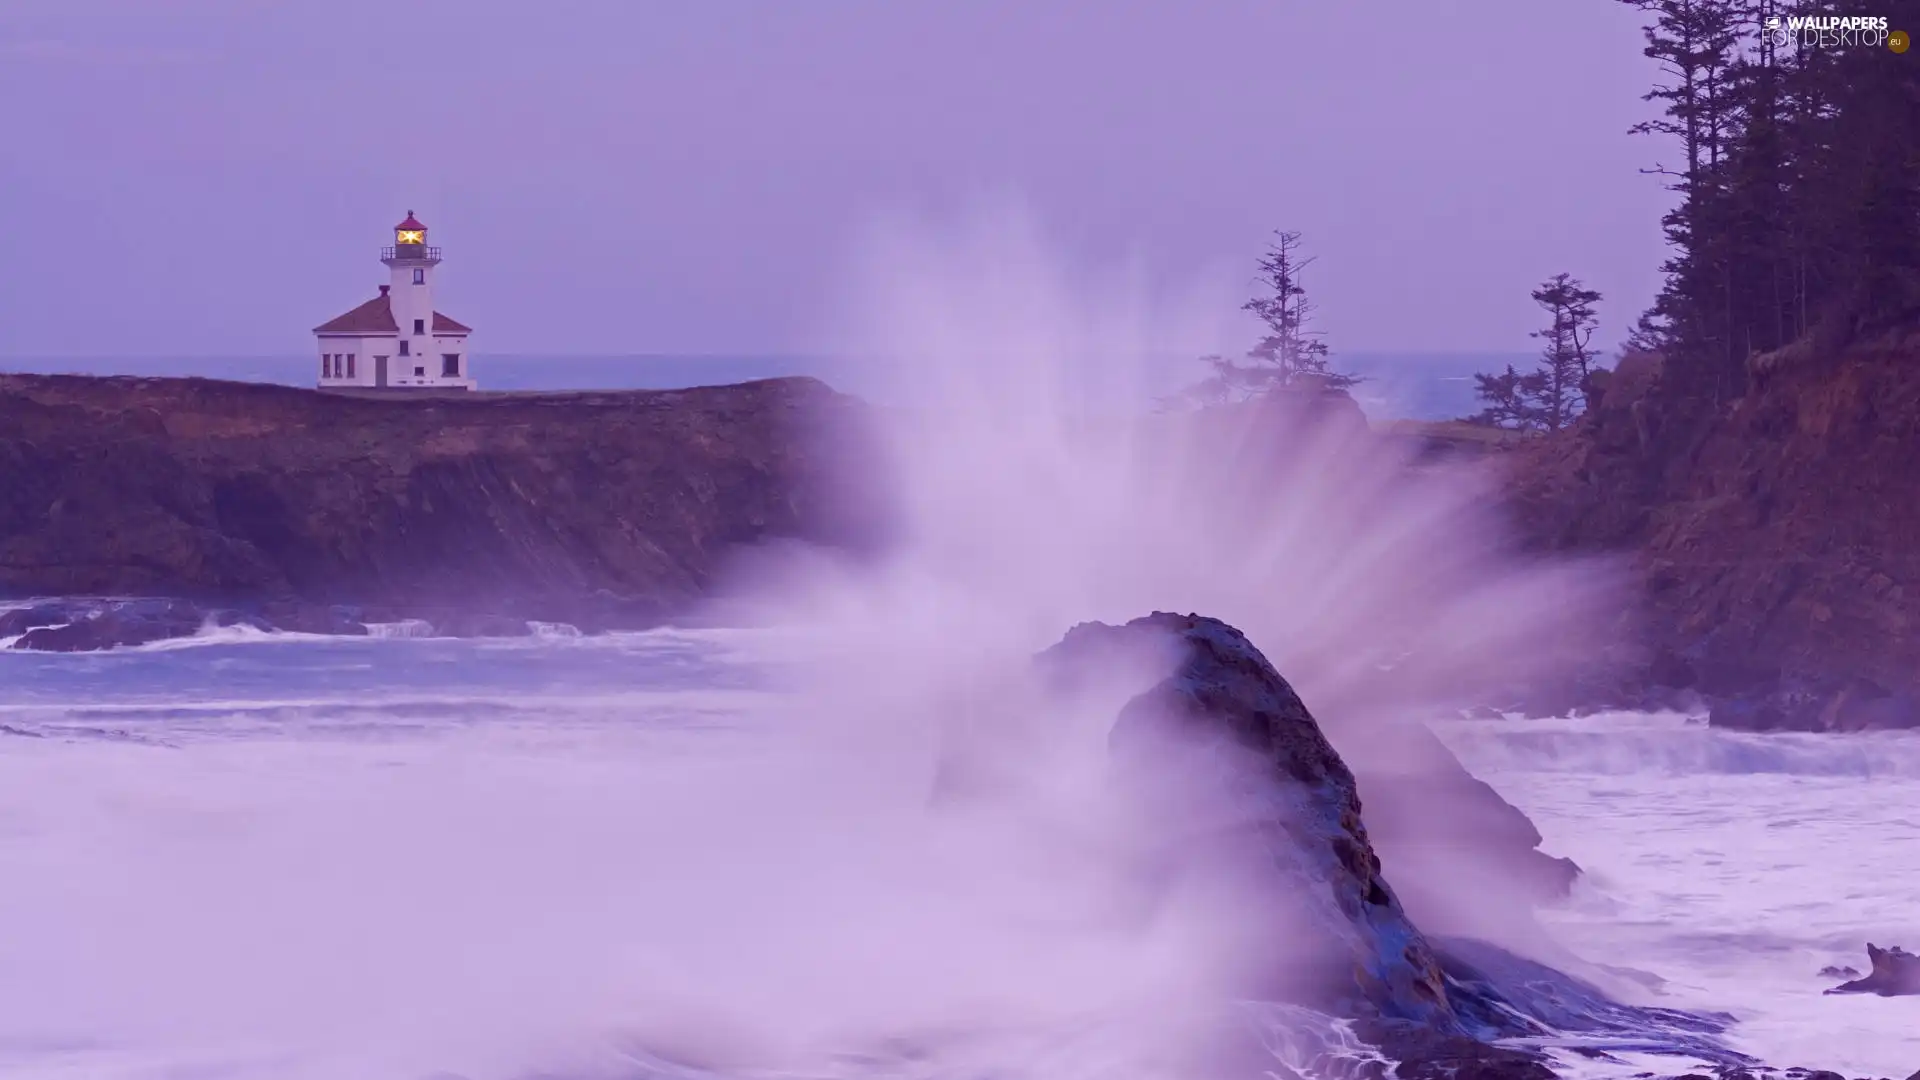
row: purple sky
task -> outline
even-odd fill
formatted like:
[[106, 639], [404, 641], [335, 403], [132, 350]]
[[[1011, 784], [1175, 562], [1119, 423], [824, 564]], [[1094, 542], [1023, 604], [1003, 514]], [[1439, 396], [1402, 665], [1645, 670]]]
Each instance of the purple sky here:
[[1529, 348], [1532, 284], [1565, 269], [1605, 292], [1608, 339], [1651, 298], [1661, 257], [1659, 183], [1637, 173], [1661, 148], [1624, 130], [1646, 113], [1636, 14], [1613, 0], [1483, 0], [1437, 8], [1425, 0], [941, 0], [568, 0], [516, 5], [430, 0], [271, 5], [221, 0], [4, 0], [0, 23], [0, 355], [306, 353], [309, 327], [373, 294], [386, 230], [412, 207], [447, 251], [439, 307], [478, 328], [477, 347], [490, 352], [798, 352], [822, 347], [820, 319], [860, 229], [885, 210], [953, 211], [981, 192], [1020, 192], [1075, 261], [1140, 254], [1160, 280], [1247, 273], [1273, 227], [1300, 228], [1319, 259], [1308, 281], [1335, 350], [1512, 350]]

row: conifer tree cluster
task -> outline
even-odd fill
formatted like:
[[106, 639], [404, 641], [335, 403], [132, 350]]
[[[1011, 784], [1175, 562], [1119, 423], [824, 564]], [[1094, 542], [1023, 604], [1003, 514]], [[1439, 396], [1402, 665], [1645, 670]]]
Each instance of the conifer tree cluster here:
[[1894, 30], [1920, 31], [1920, 0], [1622, 0], [1647, 14], [1644, 54], [1658, 63], [1662, 78], [1645, 97], [1663, 108], [1660, 116], [1634, 129], [1669, 138], [1679, 155], [1648, 170], [1668, 178], [1678, 200], [1663, 222], [1671, 250], [1659, 299], [1641, 320], [1629, 345], [1666, 353], [1668, 377], [1682, 395], [1715, 406], [1745, 391], [1751, 357], [1805, 341], [1824, 353], [1920, 317], [1920, 54], [1867, 45], [1823, 43], [1791, 30], [1795, 17], [1886, 16]]
[[[1754, 357], [1799, 344], [1815, 355], [1834, 353], [1849, 343], [1920, 322], [1920, 54], [1795, 32], [1795, 19], [1883, 15], [1892, 28], [1920, 32], [1920, 0], [1620, 0], [1646, 14], [1643, 53], [1658, 65], [1658, 80], [1645, 96], [1661, 113], [1631, 130], [1665, 138], [1674, 153], [1644, 171], [1666, 178], [1677, 200], [1662, 222], [1669, 247], [1661, 292], [1625, 340], [1626, 348], [1663, 354], [1665, 388], [1680, 407], [1711, 411], [1746, 391]], [[1553, 430], [1571, 420], [1564, 379], [1551, 376], [1557, 348], [1550, 338], [1541, 370], [1476, 376], [1484, 410], [1472, 419], [1501, 426]], [[1583, 372], [1589, 361], [1583, 340], [1576, 349]]]

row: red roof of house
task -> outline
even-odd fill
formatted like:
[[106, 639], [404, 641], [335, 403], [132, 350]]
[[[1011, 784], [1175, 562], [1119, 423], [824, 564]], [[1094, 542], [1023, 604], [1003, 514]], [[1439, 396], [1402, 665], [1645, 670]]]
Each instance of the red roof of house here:
[[421, 222], [416, 219], [412, 210], [408, 210], [406, 218], [402, 222], [395, 226], [396, 231], [401, 230], [425, 230], [427, 227]]
[[[384, 293], [314, 328], [316, 334], [366, 334], [399, 333], [399, 327], [392, 313], [390, 295]], [[439, 312], [434, 312], [431, 332], [438, 334], [465, 334], [471, 332], [471, 328]]]
[[314, 333], [397, 333], [398, 326], [391, 312], [390, 297], [384, 293], [314, 328]]

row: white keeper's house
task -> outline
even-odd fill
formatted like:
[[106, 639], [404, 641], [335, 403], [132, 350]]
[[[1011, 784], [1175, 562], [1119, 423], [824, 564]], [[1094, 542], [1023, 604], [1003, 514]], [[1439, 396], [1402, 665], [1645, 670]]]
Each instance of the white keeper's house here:
[[469, 368], [469, 327], [433, 309], [433, 278], [441, 258], [441, 249], [427, 244], [427, 228], [410, 212], [394, 229], [394, 245], [382, 249], [382, 261], [390, 270], [390, 283], [379, 286], [379, 295], [313, 329], [318, 342], [321, 388], [475, 389]]

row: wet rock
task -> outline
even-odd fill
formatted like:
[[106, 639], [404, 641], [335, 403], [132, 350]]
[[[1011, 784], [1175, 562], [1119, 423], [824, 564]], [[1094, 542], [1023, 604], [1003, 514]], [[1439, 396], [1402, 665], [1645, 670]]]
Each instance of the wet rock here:
[[[1575, 862], [1540, 851], [1544, 838], [1528, 816], [1472, 774], [1432, 731], [1421, 723], [1376, 721], [1366, 731], [1365, 741], [1336, 732], [1340, 745], [1359, 748], [1346, 755], [1358, 778], [1368, 809], [1368, 826], [1377, 851], [1394, 868], [1397, 890], [1411, 911], [1433, 933], [1464, 929], [1463, 917], [1470, 909], [1499, 919], [1531, 917], [1533, 907], [1565, 899], [1581, 871]], [[1495, 914], [1496, 905], [1514, 910]]]
[[1820, 730], [1836, 732], [1850, 732], [1910, 729], [1920, 725], [1920, 711], [1911, 695], [1892, 691], [1870, 680], [1855, 678], [1827, 697], [1818, 717]]
[[368, 634], [367, 618], [360, 608], [341, 605], [322, 605], [283, 601], [263, 605], [258, 608], [258, 616], [271, 630], [337, 636], [364, 636]]
[[1523, 1051], [1499, 1047], [1470, 1038], [1437, 1032], [1409, 1024], [1363, 1020], [1355, 1025], [1355, 1033], [1380, 1048], [1384, 1055], [1400, 1063], [1394, 1074], [1402, 1080], [1554, 1080], [1556, 1074], [1537, 1057]]
[[429, 619], [437, 635], [460, 638], [505, 638], [530, 636], [532, 631], [528, 621], [507, 616], [484, 614], [454, 614]]
[[24, 634], [13, 645], [14, 649], [55, 652], [84, 652], [142, 645], [162, 640], [191, 636], [208, 624], [212, 615], [194, 605], [181, 601], [162, 601], [122, 605], [89, 614], [65, 625], [39, 627]]
[[53, 604], [42, 604], [27, 608], [0, 612], [0, 638], [16, 637], [36, 628], [58, 626], [73, 620], [73, 613], [65, 606]]
[[1855, 979], [1860, 976], [1860, 971], [1850, 966], [1829, 965], [1821, 969], [1817, 975], [1822, 978], [1846, 980]]
[[1388, 886], [1365, 829], [1355, 779], [1288, 682], [1239, 630], [1209, 617], [1157, 613], [1119, 626], [1080, 624], [1042, 656], [1043, 665], [1063, 688], [1098, 679], [1121, 657], [1171, 652], [1171, 673], [1122, 707], [1108, 737], [1117, 780], [1133, 786], [1148, 811], [1150, 857], [1170, 883], [1245, 872], [1271, 909], [1285, 939], [1247, 944], [1275, 949], [1250, 995], [1305, 1005], [1343, 1016], [1378, 1016], [1460, 1034], [1439, 962]]
[[1848, 733], [1881, 730], [1902, 730], [1920, 726], [1920, 706], [1911, 694], [1890, 690], [1870, 680], [1857, 678], [1836, 684], [1819, 685], [1788, 683], [1754, 693], [1730, 695], [1715, 701], [1708, 719], [1711, 726], [1758, 732], [1794, 731]]
[[1777, 703], [1764, 698], [1730, 698], [1716, 701], [1711, 706], [1708, 718], [1709, 726], [1743, 731], [1764, 732], [1791, 730], [1791, 722], [1788, 713]]
[[1869, 943], [1867, 949], [1871, 969], [1866, 976], [1843, 984], [1825, 992], [1829, 994], [1860, 994], [1869, 993], [1881, 996], [1899, 996], [1920, 995], [1920, 957], [1897, 947], [1883, 949]]

